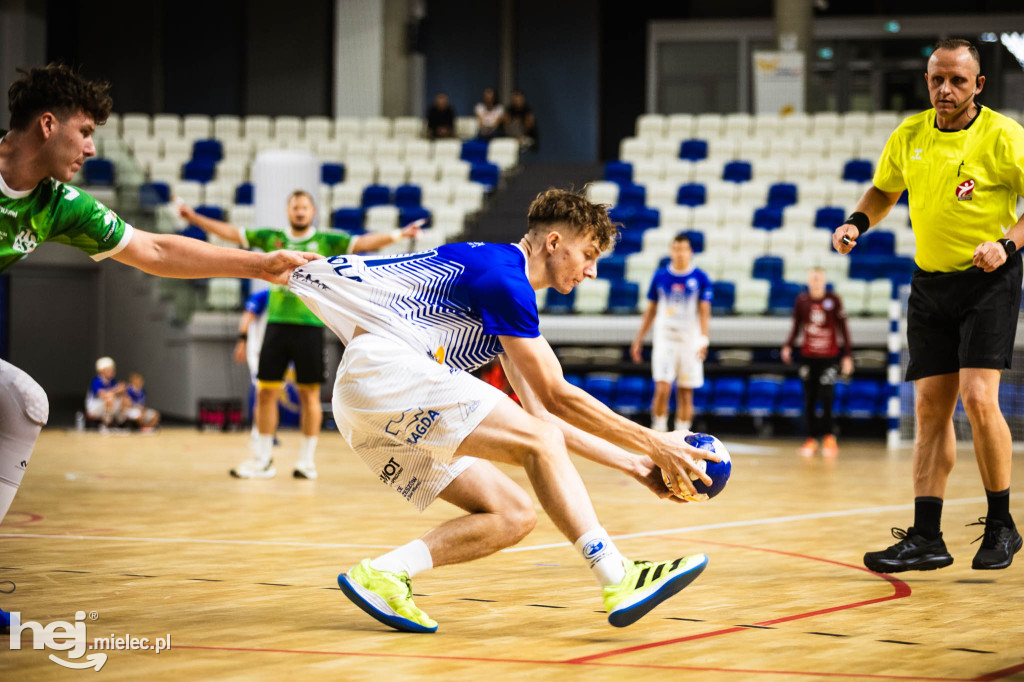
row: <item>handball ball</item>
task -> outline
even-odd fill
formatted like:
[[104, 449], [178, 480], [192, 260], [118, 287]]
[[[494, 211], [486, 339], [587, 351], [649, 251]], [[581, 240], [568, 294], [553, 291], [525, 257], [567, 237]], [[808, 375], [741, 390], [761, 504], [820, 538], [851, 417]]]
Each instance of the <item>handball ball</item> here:
[[[676, 496], [691, 502], [705, 501], [718, 495], [724, 488], [731, 474], [731, 458], [723, 443], [713, 435], [702, 433], [693, 433], [685, 437], [686, 442], [693, 447], [713, 451], [721, 456], [721, 462], [703, 460], [697, 461], [697, 468], [708, 475], [712, 480], [712, 485], [707, 485], [693, 475], [690, 476], [696, 490], [696, 494], [691, 494], [684, 490]], [[663, 479], [666, 485], [671, 487], [671, 481], [663, 470]]]

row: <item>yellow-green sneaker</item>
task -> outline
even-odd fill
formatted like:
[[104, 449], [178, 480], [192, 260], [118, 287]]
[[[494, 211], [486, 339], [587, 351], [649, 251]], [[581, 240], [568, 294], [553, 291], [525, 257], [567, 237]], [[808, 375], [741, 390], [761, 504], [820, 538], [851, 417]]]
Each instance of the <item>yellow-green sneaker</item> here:
[[338, 576], [338, 584], [345, 595], [362, 610], [380, 622], [400, 631], [423, 633], [432, 633], [437, 630], [438, 624], [413, 604], [411, 582], [405, 571], [400, 573], [378, 570], [372, 567], [369, 559], [364, 559], [347, 573]]
[[665, 562], [626, 561], [626, 576], [620, 583], [603, 587], [603, 598], [610, 624], [616, 627], [625, 627], [637, 621], [662, 602], [683, 589], [695, 580], [709, 563], [706, 554], [697, 554]]

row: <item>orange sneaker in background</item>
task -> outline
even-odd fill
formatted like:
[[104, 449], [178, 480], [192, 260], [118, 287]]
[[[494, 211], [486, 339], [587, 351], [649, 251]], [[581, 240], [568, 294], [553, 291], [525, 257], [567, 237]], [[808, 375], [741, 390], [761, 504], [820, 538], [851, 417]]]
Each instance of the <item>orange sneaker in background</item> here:
[[838, 454], [838, 446], [835, 437], [830, 434], [824, 437], [822, 444], [822, 453], [825, 458], [835, 458]]
[[817, 441], [813, 438], [808, 438], [800, 449], [801, 456], [808, 458], [814, 457], [817, 449]]

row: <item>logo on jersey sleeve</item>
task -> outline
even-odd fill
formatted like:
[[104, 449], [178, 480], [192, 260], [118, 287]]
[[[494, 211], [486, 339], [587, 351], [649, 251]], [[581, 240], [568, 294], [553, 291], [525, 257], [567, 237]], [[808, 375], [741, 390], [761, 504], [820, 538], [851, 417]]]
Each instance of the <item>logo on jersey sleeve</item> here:
[[31, 228], [25, 228], [16, 236], [12, 245], [13, 249], [21, 253], [28, 254], [35, 250], [39, 245], [38, 237]]
[[968, 201], [973, 199], [973, 192], [975, 188], [975, 181], [972, 179], [968, 179], [958, 184], [956, 188], [956, 194], [958, 201]]

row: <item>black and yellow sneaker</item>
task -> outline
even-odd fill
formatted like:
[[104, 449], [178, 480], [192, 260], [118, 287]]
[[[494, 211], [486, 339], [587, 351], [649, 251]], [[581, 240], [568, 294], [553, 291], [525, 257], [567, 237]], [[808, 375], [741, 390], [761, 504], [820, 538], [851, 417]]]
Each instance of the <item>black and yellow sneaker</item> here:
[[984, 525], [984, 534], [973, 542], [983, 541], [972, 562], [972, 568], [976, 570], [995, 570], [1007, 568], [1011, 565], [1015, 553], [1021, 550], [1024, 541], [1012, 522], [1008, 524], [998, 519], [980, 517], [977, 522], [968, 525]]
[[695, 580], [707, 566], [708, 558], [704, 553], [664, 562], [626, 561], [626, 576], [621, 582], [603, 587], [603, 598], [610, 624], [616, 627], [625, 627], [637, 621], [662, 602], [683, 589]]
[[912, 570], [932, 570], [948, 566], [953, 563], [953, 557], [948, 553], [941, 534], [935, 539], [929, 540], [918, 533], [911, 527], [905, 531], [899, 528], [892, 528], [892, 535], [900, 541], [882, 551], [865, 553], [864, 558], [864, 565], [872, 571], [883, 573], [894, 573]]

